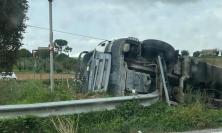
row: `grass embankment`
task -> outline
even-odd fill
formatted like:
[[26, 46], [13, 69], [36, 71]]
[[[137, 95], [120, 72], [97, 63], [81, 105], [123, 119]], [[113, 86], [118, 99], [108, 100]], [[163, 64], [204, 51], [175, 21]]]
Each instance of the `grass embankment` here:
[[[107, 111], [95, 112], [77, 115], [73, 115], [54, 117], [40, 118], [30, 117], [7, 120], [0, 120], [0, 132], [10, 133], [12, 132], [37, 133], [41, 132], [42, 133], [67, 132], [65, 133], [74, 132], [106, 132], [110, 133], [117, 132], [122, 132], [124, 133], [141, 131], [144, 132], [160, 132], [181, 131], [197, 129], [222, 127], [222, 110], [210, 109], [206, 107], [201, 98], [200, 95], [193, 95], [186, 97], [187, 104], [176, 106], [178, 107], [169, 107], [164, 103], [158, 103], [148, 107], [142, 107], [135, 101], [126, 103], [111, 111]], [[75, 88], [69, 89], [67, 88], [65, 83], [56, 82], [57, 86], [53, 94], [49, 91], [48, 84], [41, 81], [32, 81], [22, 82], [9, 81], [1, 83], [1, 98], [1, 104], [22, 103], [27, 103], [65, 100], [76, 99]], [[10, 87], [15, 87], [11, 92]], [[88, 95], [87, 97], [94, 96], [92, 95]]]
[[63, 116], [58, 117], [38, 118], [28, 117], [30, 118], [21, 118], [10, 120], [4, 120], [0, 121], [0, 132], [22, 132], [26, 133], [33, 132], [41, 133], [46, 132], [46, 133], [63, 132], [67, 133], [76, 132], [80, 132], [105, 133], [103, 132], [112, 133], [114, 132], [118, 133], [120, 132], [125, 133], [141, 131], [146, 133], [147, 132], [163, 132], [180, 131], [184, 131], [196, 129], [213, 128], [222, 126], [222, 111], [220, 110], [207, 109], [201, 104], [197, 103], [186, 106], [169, 107], [163, 103], [158, 103], [149, 107], [143, 107], [138, 105], [137, 102], [130, 102], [120, 106], [115, 110], [90, 113], [77, 115]]
[[49, 81], [47, 80], [32, 80], [20, 81], [16, 81], [10, 80], [12, 81], [0, 81], [0, 105], [11, 104], [18, 104], [39, 103], [44, 102], [59, 101], [88, 98], [99, 97], [107, 97], [108, 95], [101, 93], [97, 94], [93, 93], [88, 93], [84, 94], [79, 92], [79, 89], [75, 86], [73, 81], [69, 80], [67, 84], [67, 80], [55, 80], [55, 87], [53, 92], [50, 91], [49, 85]]
[[202, 61], [204, 61], [210, 64], [216, 65], [222, 67], [222, 57], [220, 56], [216, 57], [199, 57], [198, 59]]

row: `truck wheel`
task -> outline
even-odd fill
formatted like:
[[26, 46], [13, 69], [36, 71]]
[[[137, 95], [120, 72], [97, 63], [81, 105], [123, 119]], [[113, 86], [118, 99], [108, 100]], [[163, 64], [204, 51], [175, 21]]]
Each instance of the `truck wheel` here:
[[162, 55], [165, 60], [166, 64], [168, 64], [175, 63], [177, 59], [178, 55], [174, 48], [169, 44], [165, 42], [159, 40], [149, 39], [148, 40], [144, 40], [142, 43], [142, 53], [141, 53], [144, 58], [147, 58], [151, 59], [149, 58], [155, 59], [158, 55]]

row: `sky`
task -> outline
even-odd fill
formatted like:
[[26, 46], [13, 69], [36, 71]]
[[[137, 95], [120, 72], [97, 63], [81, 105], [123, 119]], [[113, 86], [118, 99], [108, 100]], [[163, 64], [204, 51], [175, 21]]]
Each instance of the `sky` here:
[[[135, 37], [142, 41], [146, 39], [156, 39], [164, 41], [172, 45], [175, 49], [182, 50], [188, 50], [191, 52], [203, 49], [210, 49], [215, 48], [222, 49], [222, 0], [53, 0], [53, 29], [67, 32], [80, 34], [110, 40], [127, 37]], [[48, 0], [29, 0], [28, 20], [26, 21], [26, 25], [30, 25], [44, 27], [49, 27], [48, 12]], [[102, 41], [68, 34], [54, 32], [54, 39], [64, 39], [68, 41], [68, 45], [72, 47], [73, 49], [71, 56], [77, 56], [81, 51], [92, 50]], [[27, 27], [24, 37], [23, 42], [24, 43], [23, 47], [31, 50], [40, 47], [48, 46], [49, 42], [49, 31], [31, 27]]]

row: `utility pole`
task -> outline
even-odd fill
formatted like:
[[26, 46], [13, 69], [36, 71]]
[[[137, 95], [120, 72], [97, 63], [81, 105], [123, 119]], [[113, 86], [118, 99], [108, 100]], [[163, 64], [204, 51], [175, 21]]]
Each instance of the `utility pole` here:
[[37, 61], [37, 54], [38, 50], [32, 50], [32, 54], [35, 62], [34, 63], [34, 79], [36, 79], [36, 73], [37, 63], [36, 59]]
[[49, 39], [50, 43], [49, 47], [50, 53], [50, 87], [52, 93], [54, 90], [54, 85], [53, 72], [54, 74], [53, 65], [53, 54], [54, 50], [53, 41], [53, 37], [52, 22], [52, 1], [54, 0], [48, 0], [49, 2], [49, 24], [50, 30], [49, 37], [50, 35]]

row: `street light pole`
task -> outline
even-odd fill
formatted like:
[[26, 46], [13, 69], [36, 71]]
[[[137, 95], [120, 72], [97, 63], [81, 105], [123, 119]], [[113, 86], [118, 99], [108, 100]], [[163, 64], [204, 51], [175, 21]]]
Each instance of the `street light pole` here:
[[54, 0], [48, 0], [49, 2], [49, 24], [50, 30], [49, 37], [50, 35], [49, 39], [50, 43], [49, 47], [50, 53], [50, 87], [52, 93], [54, 90], [54, 84], [53, 73], [54, 73], [53, 66], [53, 53], [54, 49], [53, 42], [53, 37], [52, 22], [52, 1]]

